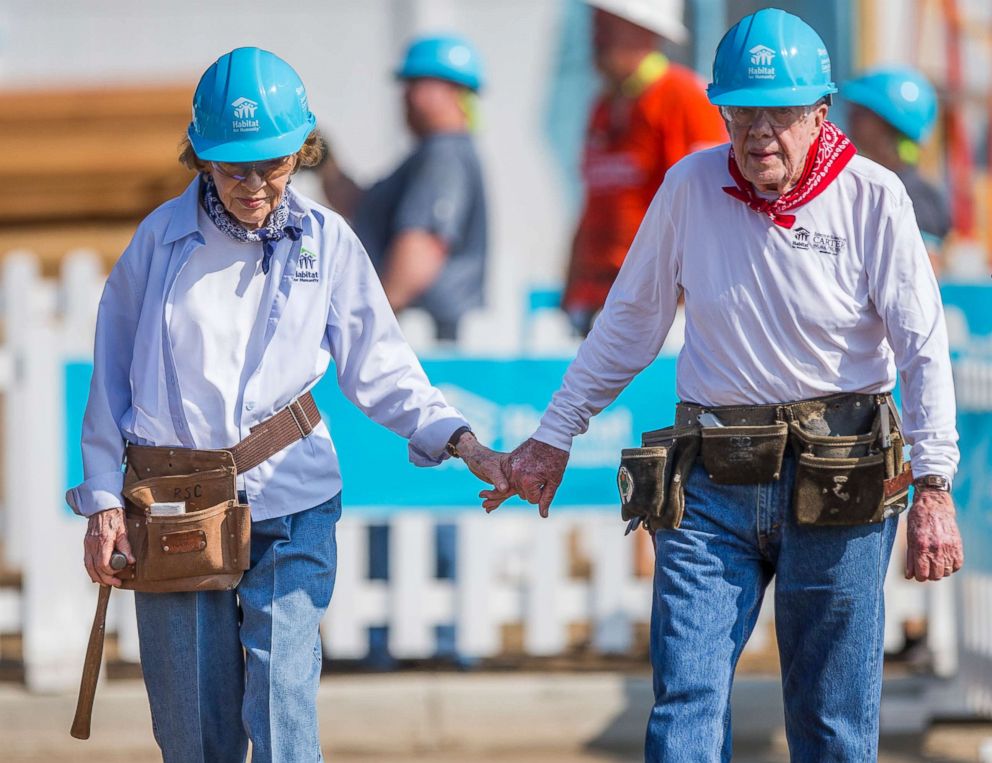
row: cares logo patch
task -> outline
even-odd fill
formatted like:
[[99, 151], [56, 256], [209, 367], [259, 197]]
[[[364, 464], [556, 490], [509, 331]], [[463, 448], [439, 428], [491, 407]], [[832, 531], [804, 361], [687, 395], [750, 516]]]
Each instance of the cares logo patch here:
[[258, 103], [248, 98], [240, 97], [231, 104], [234, 110], [234, 118], [232, 121], [232, 125], [234, 132], [255, 132], [259, 130], [259, 120], [255, 119], [255, 113], [258, 107]]
[[814, 232], [802, 227], [794, 229], [791, 245], [794, 249], [806, 251], [810, 250], [817, 251], [824, 254], [839, 255], [846, 247], [847, 242], [845, 238], [836, 235]]
[[774, 79], [776, 75], [776, 71], [774, 67], [775, 51], [771, 48], [767, 46], [759, 44], [754, 46], [748, 51], [750, 54], [750, 65], [748, 68], [748, 77], [751, 79], [765, 80]]

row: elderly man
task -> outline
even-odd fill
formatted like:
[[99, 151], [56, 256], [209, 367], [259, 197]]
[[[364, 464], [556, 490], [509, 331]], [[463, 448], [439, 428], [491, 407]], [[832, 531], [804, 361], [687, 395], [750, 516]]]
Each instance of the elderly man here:
[[582, 167], [585, 190], [584, 206], [573, 241], [563, 305], [576, 331], [585, 337], [605, 301], [648, 206], [669, 168], [691, 151], [725, 142], [726, 134], [717, 111], [706, 99], [703, 84], [694, 72], [671, 62], [659, 49], [663, 39], [683, 44], [689, 35], [682, 21], [682, 0], [586, 0], [593, 9], [593, 44], [596, 66], [603, 79], [603, 90], [591, 113], [586, 138]]
[[[729, 761], [731, 750], [729, 703], [734, 667], [755, 623], [765, 589], [773, 577], [788, 740], [793, 761], [868, 761], [876, 758], [883, 644], [883, 583], [897, 522], [915, 474], [906, 576], [936, 581], [960, 569], [964, 558], [949, 489], [958, 461], [952, 376], [939, 294], [906, 191], [895, 175], [861, 156], [826, 116], [834, 86], [824, 42], [802, 19], [772, 8], [744, 18], [725, 35], [717, 50], [709, 96], [725, 118], [732, 143], [688, 156], [668, 173], [644, 220], [600, 317], [557, 391], [536, 433], [511, 455], [511, 486], [546, 514], [563, 475], [572, 439], [656, 356], [670, 327], [680, 294], [686, 299], [686, 341], [678, 362], [676, 427], [645, 434], [645, 448], [626, 451], [619, 480], [626, 516], [654, 531], [656, 559], [651, 641], [655, 696], [647, 730], [647, 761]], [[889, 393], [901, 373], [905, 426], [900, 428]], [[484, 491], [486, 510], [496, 509], [507, 492]], [[911, 444], [912, 474], [902, 468], [903, 438]]]

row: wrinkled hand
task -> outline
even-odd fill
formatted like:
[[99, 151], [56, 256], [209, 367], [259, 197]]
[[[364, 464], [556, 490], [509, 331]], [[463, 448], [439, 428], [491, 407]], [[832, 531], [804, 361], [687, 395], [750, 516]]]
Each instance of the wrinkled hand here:
[[907, 559], [905, 573], [906, 580], [914, 578], [920, 582], [928, 580], [936, 581], [949, 576], [960, 569], [963, 564], [963, 547], [955, 516], [955, 510], [950, 494], [943, 491], [923, 489], [917, 491], [908, 515], [907, 534]]
[[493, 485], [496, 490], [501, 492], [509, 490], [508, 468], [509, 454], [494, 451], [482, 445], [471, 432], [466, 432], [459, 439], [455, 446], [459, 456], [466, 464], [472, 473], [480, 479]]
[[89, 517], [87, 530], [84, 540], [84, 565], [92, 581], [100, 584], [118, 586], [122, 583], [110, 565], [111, 555], [115, 549], [124, 554], [130, 565], [135, 562], [126, 533], [124, 512], [122, 508], [115, 508], [99, 512]]
[[484, 498], [483, 506], [488, 513], [495, 510], [508, 498], [515, 493], [519, 495], [530, 503], [538, 505], [540, 516], [547, 518], [552, 501], [562, 479], [569, 456], [569, 452], [530, 438], [520, 445], [509, 455], [510, 489], [503, 491], [482, 491], [479, 496]]

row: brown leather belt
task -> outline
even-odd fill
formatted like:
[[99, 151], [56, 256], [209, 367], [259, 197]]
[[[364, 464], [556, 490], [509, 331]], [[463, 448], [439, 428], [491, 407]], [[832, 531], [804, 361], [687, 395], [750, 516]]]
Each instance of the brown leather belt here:
[[311, 392], [307, 392], [269, 418], [251, 428], [249, 435], [229, 450], [233, 455], [238, 474], [242, 474], [267, 460], [277, 453], [295, 442], [308, 436], [322, 419]]

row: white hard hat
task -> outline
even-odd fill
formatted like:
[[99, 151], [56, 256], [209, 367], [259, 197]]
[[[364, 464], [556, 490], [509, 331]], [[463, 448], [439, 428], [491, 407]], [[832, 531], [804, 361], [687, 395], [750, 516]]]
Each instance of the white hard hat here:
[[684, 43], [688, 38], [688, 31], [682, 21], [684, 4], [683, 0], [585, 0], [589, 5], [606, 11], [656, 33], [676, 43]]

